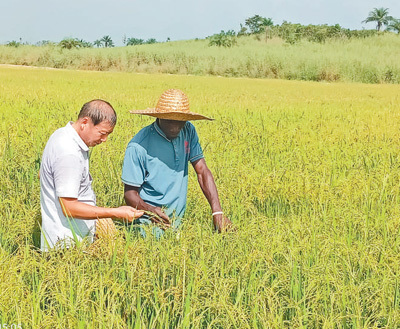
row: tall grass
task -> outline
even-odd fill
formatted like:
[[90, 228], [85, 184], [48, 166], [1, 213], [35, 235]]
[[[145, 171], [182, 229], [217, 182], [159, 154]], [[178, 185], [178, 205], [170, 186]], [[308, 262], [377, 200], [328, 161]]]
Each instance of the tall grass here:
[[273, 78], [296, 80], [361, 82], [366, 83], [400, 83], [400, 66], [397, 55], [400, 44], [400, 36], [390, 33], [362, 39], [331, 40], [324, 43], [313, 43], [305, 41], [292, 45], [285, 44], [281, 39], [258, 40], [251, 36], [238, 38], [238, 45], [231, 48], [209, 47], [208, 40], [193, 40], [106, 49], [63, 49], [53, 46], [36, 47], [32, 46], [21, 46], [17, 48], [4, 46], [0, 46], [0, 62], [8, 64], [27, 65], [61, 68], [106, 71], [118, 71], [144, 73], [158, 73], [225, 76], [230, 77]]
[[[0, 323], [20, 323], [25, 328], [169, 328], [394, 328], [400, 325], [399, 195], [400, 161], [398, 150], [399, 141], [398, 88], [392, 85], [328, 84], [305, 82], [178, 76], [9, 68], [0, 68], [0, 155], [1, 159], [0, 202]], [[104, 241], [91, 247], [83, 246], [66, 252], [43, 255], [37, 251], [37, 222], [40, 218], [38, 168], [42, 150], [51, 132], [76, 118], [81, 105], [92, 98], [104, 98], [113, 104], [118, 114], [118, 123], [108, 142], [93, 149], [90, 162], [99, 205], [114, 206], [122, 203], [121, 166], [125, 148], [130, 138], [152, 119], [128, 114], [128, 109], [140, 109], [154, 105], [163, 90], [172, 87], [183, 89], [189, 95], [192, 110], [217, 118], [215, 122], [196, 122], [206, 159], [216, 179], [224, 209], [237, 227], [237, 232], [221, 235], [212, 233], [210, 210], [198, 186], [193, 169], [189, 174], [188, 209], [180, 233], [169, 232], [158, 242], [149, 235], [145, 240], [121, 225], [115, 245]]]

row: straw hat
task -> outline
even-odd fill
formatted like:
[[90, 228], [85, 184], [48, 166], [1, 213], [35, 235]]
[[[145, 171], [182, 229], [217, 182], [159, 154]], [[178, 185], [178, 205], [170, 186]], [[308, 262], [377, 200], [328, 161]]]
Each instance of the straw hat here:
[[170, 120], [183, 121], [201, 120], [205, 119], [208, 120], [214, 120], [204, 116], [190, 111], [189, 106], [189, 101], [187, 97], [181, 90], [175, 89], [169, 89], [164, 92], [159, 99], [157, 104], [155, 108], [149, 108], [145, 110], [134, 111], [130, 111], [130, 113], [135, 114], [147, 115], [162, 119]]

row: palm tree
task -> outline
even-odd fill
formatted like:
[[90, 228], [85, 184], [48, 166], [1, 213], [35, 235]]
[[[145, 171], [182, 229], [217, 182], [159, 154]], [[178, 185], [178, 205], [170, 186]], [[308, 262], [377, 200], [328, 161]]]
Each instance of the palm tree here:
[[133, 38], [128, 38], [126, 42], [126, 45], [129, 46], [137, 45], [141, 45], [145, 42], [144, 41], [143, 39]]
[[270, 35], [270, 30], [274, 25], [272, 19], [273, 18], [267, 18], [263, 17], [261, 20], [261, 28], [264, 29], [265, 33], [266, 42], [271, 36]]
[[107, 35], [103, 37], [100, 41], [102, 41], [104, 45], [104, 47], [114, 47], [114, 44], [110, 36]]
[[400, 19], [394, 19], [389, 23], [388, 28], [388, 30], [395, 32], [397, 32], [400, 36]]
[[393, 19], [393, 17], [388, 15], [388, 8], [382, 8], [374, 8], [369, 14], [369, 15], [362, 23], [374, 22], [378, 23], [377, 24], [376, 28], [379, 32], [383, 24], [387, 26]]
[[95, 46], [99, 48], [100, 46], [101, 48], [103, 44], [101, 40], [97, 39], [99, 40], [95, 40], [93, 43]]
[[262, 24], [259, 24], [263, 27], [270, 27], [274, 25], [272, 19], [273, 18], [265, 18], [263, 17], [260, 22]]
[[79, 47], [84, 48], [92, 48], [93, 46], [93, 44], [92, 43], [82, 39], [76, 41], [80, 42], [78, 43], [80, 44]]
[[80, 44], [78, 40], [73, 38], [65, 38], [61, 41], [60, 41], [58, 45], [62, 48], [67, 49], [79, 48], [80, 46]]

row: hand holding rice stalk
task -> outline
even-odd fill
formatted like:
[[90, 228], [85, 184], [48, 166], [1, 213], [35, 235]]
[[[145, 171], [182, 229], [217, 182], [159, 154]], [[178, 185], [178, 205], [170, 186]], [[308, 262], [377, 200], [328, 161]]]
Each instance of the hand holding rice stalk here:
[[170, 221], [166, 218], [163, 218], [159, 215], [153, 212], [149, 211], [144, 211], [144, 214], [148, 216], [148, 219], [165, 231], [166, 229], [171, 227]]

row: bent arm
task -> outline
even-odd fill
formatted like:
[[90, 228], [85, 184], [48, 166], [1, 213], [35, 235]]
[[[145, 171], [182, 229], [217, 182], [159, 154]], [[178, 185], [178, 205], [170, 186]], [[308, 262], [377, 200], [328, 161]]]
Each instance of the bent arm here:
[[139, 187], [129, 186], [131, 185], [124, 184], [124, 197], [127, 205], [141, 210], [148, 211], [157, 215], [165, 221], [163, 222], [169, 224], [169, 217], [164, 213], [160, 207], [156, 207], [151, 205], [147, 203], [140, 197], [139, 192]]
[[126, 204], [129, 206], [135, 207], [135, 208], [147, 211], [153, 211], [154, 206], [148, 204], [140, 197], [139, 192], [139, 188], [125, 184], [124, 185], [124, 196]]
[[135, 218], [137, 218], [143, 215], [143, 211], [139, 211], [131, 207], [125, 206], [120, 207], [116, 208], [111, 208], [99, 207], [83, 203], [79, 201], [75, 198], [66, 198], [60, 197], [59, 200], [64, 215], [68, 217], [84, 219], [92, 219], [105, 218], [122, 219], [126, 220], [130, 222]]

